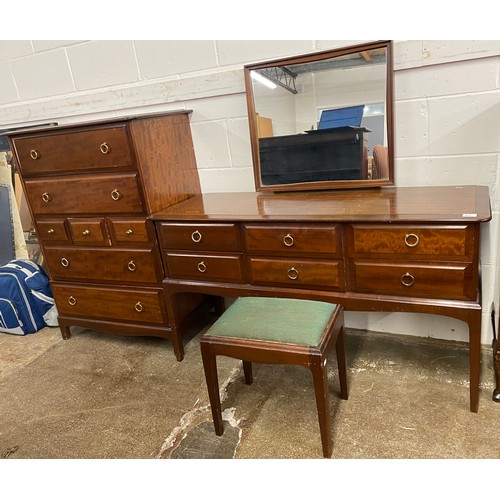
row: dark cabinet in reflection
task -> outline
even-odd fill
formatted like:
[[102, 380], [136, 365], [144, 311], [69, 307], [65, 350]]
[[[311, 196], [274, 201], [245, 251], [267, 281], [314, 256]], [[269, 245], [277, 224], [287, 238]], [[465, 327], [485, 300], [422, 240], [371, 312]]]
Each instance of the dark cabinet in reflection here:
[[368, 179], [368, 145], [367, 134], [371, 131], [362, 127], [343, 127], [329, 130], [317, 130], [302, 134], [273, 137], [259, 138], [259, 144], [261, 179], [263, 185], [292, 184], [299, 182], [318, 182], [336, 180], [355, 180]]

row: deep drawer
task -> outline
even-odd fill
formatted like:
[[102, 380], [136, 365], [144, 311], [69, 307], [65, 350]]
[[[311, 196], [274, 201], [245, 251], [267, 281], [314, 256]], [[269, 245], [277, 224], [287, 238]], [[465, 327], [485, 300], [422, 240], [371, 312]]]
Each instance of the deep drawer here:
[[243, 282], [243, 257], [240, 255], [232, 255], [180, 254], [164, 252], [164, 260], [167, 266], [167, 277], [174, 279], [186, 279], [200, 281], [218, 281]]
[[420, 256], [424, 255], [457, 258], [473, 258], [474, 244], [474, 226], [461, 225], [455, 226], [401, 226], [353, 225], [352, 230], [352, 242], [350, 254], [355, 255], [363, 254], [396, 255], [406, 256], [413, 255]]
[[149, 241], [153, 241], [153, 238], [150, 229], [152, 230], [144, 218], [113, 218], [108, 219], [109, 227], [114, 244], [145, 243]]
[[270, 259], [253, 257], [248, 260], [251, 277], [251, 282], [255, 284], [276, 285], [286, 285], [292, 287], [325, 288], [339, 290], [344, 290], [344, 284], [343, 261], [327, 261], [308, 259]]
[[239, 230], [237, 224], [227, 224], [223, 223], [219, 224], [173, 223], [161, 222], [157, 226], [161, 247], [165, 249], [178, 250], [213, 251], [237, 251], [241, 249]]
[[410, 261], [394, 263], [386, 261], [354, 261], [351, 266], [352, 274], [352, 291], [375, 294], [426, 297], [438, 299], [477, 300], [477, 290], [476, 286], [477, 280], [472, 263], [448, 262], [420, 262]]
[[97, 248], [71, 247], [46, 247], [44, 252], [52, 279], [87, 281], [107, 281], [141, 283], [157, 283], [163, 278], [159, 265], [155, 249], [151, 248], [147, 249]]
[[37, 235], [41, 240], [49, 242], [61, 242], [59, 243], [69, 242], [70, 238], [66, 229], [65, 219], [45, 219], [43, 220], [38, 220], [36, 223], [37, 231]]
[[167, 324], [167, 317], [163, 303], [162, 289], [142, 289], [136, 288], [118, 289], [90, 286], [77, 286], [52, 283], [52, 289], [57, 306], [60, 315], [75, 316], [109, 320], [120, 320], [141, 323]]
[[244, 224], [245, 243], [248, 252], [254, 254], [267, 254], [272, 253], [286, 255], [308, 255], [327, 254], [330, 256], [338, 256], [341, 252], [340, 231], [336, 225], [323, 225], [319, 224], [297, 225], [283, 224], [285, 225]]
[[91, 214], [114, 213], [141, 213], [144, 209], [140, 191], [138, 174], [134, 172], [127, 174], [109, 174], [54, 177], [35, 180], [31, 179], [25, 180], [26, 192], [35, 215], [68, 214], [79, 214], [86, 213]]
[[125, 168], [134, 166], [125, 125], [84, 131], [78, 130], [14, 139], [13, 143], [19, 160], [19, 165], [22, 175], [26, 177], [31, 175], [101, 169], [118, 167]]
[[105, 218], [68, 218], [68, 224], [74, 245], [86, 245], [90, 246], [95, 245], [110, 246], [111, 242], [107, 230]]

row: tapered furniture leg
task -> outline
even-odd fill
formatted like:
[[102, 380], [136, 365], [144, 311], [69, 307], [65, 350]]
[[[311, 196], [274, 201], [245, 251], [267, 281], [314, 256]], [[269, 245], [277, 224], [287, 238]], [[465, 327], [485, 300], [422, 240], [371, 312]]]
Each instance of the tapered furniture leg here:
[[[282, 364], [297, 365], [310, 369], [312, 373], [324, 457], [330, 457], [332, 453], [332, 437], [326, 360], [328, 352], [335, 346], [337, 356], [342, 399], [348, 398], [344, 334], [344, 318], [342, 306], [318, 301], [278, 298], [243, 297], [236, 300], [207, 331], [200, 339], [200, 345], [216, 434], [222, 435], [221, 406], [218, 389], [217, 372], [215, 356], [222, 355], [242, 360], [246, 385], [253, 382], [252, 363]], [[293, 415], [289, 415], [290, 420], [293, 421]]]

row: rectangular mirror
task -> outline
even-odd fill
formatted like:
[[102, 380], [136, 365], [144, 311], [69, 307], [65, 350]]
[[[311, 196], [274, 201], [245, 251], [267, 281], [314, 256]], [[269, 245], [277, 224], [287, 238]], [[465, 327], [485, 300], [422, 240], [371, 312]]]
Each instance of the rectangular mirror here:
[[394, 184], [392, 52], [392, 42], [378, 41], [334, 50], [249, 65], [245, 66], [245, 80], [256, 191], [288, 191], [386, 186]]

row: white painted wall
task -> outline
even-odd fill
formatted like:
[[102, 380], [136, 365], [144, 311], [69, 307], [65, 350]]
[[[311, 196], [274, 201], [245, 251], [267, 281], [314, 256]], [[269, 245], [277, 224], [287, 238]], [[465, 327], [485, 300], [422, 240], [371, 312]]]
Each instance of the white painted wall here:
[[[9, 40], [0, 42], [0, 129], [50, 121], [68, 123], [154, 111], [192, 108], [192, 130], [202, 189], [206, 192], [254, 190], [243, 75], [243, 64], [358, 43], [359, 40], [330, 41], [324, 40], [249, 40], [192, 40], [90, 41]], [[500, 41], [444, 41], [395, 41], [395, 120], [396, 186], [476, 184], [489, 186], [493, 217], [491, 222], [483, 225], [481, 254], [483, 283], [483, 343], [491, 343], [490, 304], [498, 295], [500, 269], [499, 226], [500, 199], [500, 133], [498, 122], [500, 111]], [[467, 341], [467, 328], [459, 321], [438, 316], [394, 313], [348, 313], [348, 326], [383, 331]]]

